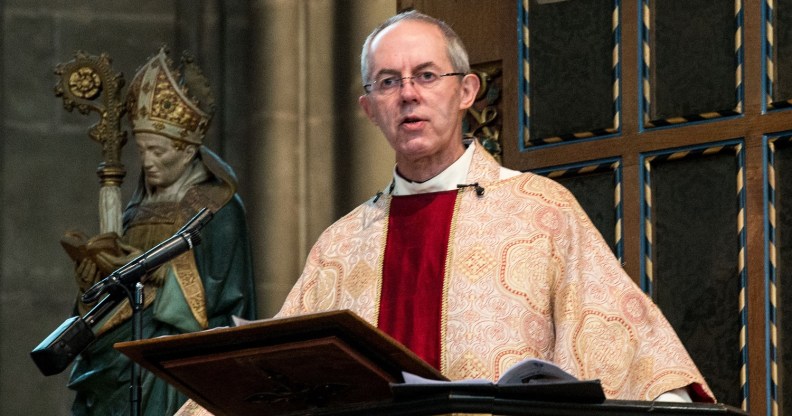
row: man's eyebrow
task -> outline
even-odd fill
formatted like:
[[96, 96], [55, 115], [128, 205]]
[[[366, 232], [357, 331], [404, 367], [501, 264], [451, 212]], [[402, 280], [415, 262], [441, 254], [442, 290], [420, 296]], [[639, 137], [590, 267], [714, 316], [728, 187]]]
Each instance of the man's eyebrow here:
[[401, 75], [399, 71], [391, 69], [381, 69], [375, 74], [374, 78], [376, 79], [380, 78], [384, 75], [393, 76], [399, 76]]
[[433, 63], [435, 62], [426, 62], [416, 66], [413, 70], [413, 74], [414, 74], [421, 71], [431, 67], [438, 67]]
[[[401, 76], [401, 72], [394, 69], [385, 68], [378, 71], [375, 75], [375, 79], [379, 78], [384, 75]], [[416, 66], [412, 69], [412, 73], [415, 74], [421, 71], [431, 67], [438, 67], [435, 63], [431, 61], [425, 62]]]

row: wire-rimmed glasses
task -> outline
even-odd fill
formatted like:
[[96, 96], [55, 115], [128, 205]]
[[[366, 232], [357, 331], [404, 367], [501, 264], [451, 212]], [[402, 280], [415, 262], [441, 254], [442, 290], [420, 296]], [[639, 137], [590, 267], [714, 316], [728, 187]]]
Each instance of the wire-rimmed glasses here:
[[412, 81], [417, 86], [427, 89], [433, 88], [443, 77], [454, 76], [463, 76], [467, 74], [459, 72], [453, 72], [442, 74], [437, 74], [431, 71], [423, 71], [413, 76], [403, 77], [388, 75], [383, 76], [363, 86], [366, 93], [374, 93], [380, 95], [389, 95], [400, 88], [405, 81]]

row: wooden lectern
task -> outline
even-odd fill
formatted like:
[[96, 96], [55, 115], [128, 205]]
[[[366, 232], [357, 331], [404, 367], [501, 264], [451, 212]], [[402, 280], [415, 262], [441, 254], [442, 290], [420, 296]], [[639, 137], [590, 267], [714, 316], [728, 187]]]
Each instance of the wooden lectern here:
[[214, 329], [193, 333], [120, 343], [114, 347], [145, 368], [168, 382], [216, 415], [274, 415], [305, 414], [314, 410], [352, 408], [367, 403], [385, 401], [391, 397], [390, 383], [402, 382], [401, 372], [405, 371], [431, 379], [445, 380], [440, 373], [405, 347], [349, 311], [336, 311], [279, 319], [256, 321], [242, 326]]
[[598, 380], [556, 385], [522, 385], [502, 389], [490, 384], [458, 383], [442, 383], [423, 385], [403, 385], [402, 371], [432, 380], [447, 381], [445, 377], [405, 347], [350, 311], [335, 311], [286, 318], [257, 321], [241, 326], [114, 344], [117, 349], [151, 372], [165, 380], [217, 416], [290, 415], [354, 416], [375, 415], [431, 415], [453, 413], [475, 413], [513, 415], [577, 415], [582, 414], [607, 416], [648, 413], [660, 413], [664, 415], [743, 415], [743, 411], [724, 405], [680, 404], [604, 400]]

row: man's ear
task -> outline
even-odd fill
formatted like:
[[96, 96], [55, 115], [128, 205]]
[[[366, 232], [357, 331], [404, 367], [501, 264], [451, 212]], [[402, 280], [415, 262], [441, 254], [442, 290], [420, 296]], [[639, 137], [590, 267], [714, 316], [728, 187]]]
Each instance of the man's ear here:
[[376, 122], [373, 116], [373, 111], [371, 107], [372, 105], [370, 98], [367, 94], [360, 96], [358, 100], [359, 105], [369, 119], [376, 125]]
[[476, 74], [468, 73], [463, 77], [460, 92], [461, 98], [460, 105], [460, 109], [463, 110], [471, 107], [475, 101], [480, 87], [480, 80]]

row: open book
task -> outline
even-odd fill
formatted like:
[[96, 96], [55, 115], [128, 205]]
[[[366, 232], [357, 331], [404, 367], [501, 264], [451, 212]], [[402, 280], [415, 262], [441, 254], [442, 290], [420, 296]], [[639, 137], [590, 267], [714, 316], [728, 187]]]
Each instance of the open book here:
[[403, 398], [434, 394], [462, 394], [474, 396], [486, 395], [498, 398], [517, 398], [522, 400], [557, 401], [584, 403], [603, 403], [605, 397], [599, 380], [579, 380], [551, 362], [530, 357], [518, 363], [503, 373], [497, 382], [483, 379], [473, 379], [449, 381], [434, 380], [403, 372], [404, 384], [391, 384], [391, 388], [396, 398]]

